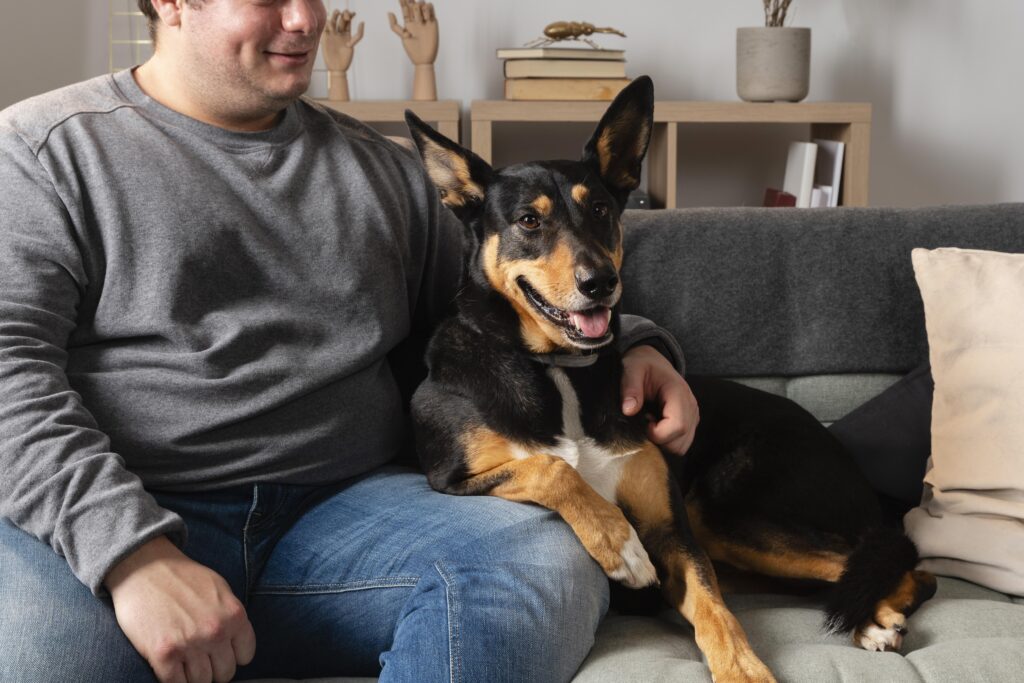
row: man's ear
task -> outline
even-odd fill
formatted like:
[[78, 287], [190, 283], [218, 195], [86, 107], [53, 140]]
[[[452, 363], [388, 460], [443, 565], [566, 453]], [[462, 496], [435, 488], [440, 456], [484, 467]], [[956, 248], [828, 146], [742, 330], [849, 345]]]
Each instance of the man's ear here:
[[151, 3], [159, 18], [160, 22], [167, 26], [175, 27], [180, 26], [181, 22], [182, 7], [185, 3], [181, 0], [146, 0]]
[[411, 111], [406, 109], [405, 117], [412, 139], [422, 158], [428, 174], [440, 192], [443, 203], [461, 217], [461, 212], [478, 205], [482, 202], [493, 171], [491, 167], [475, 154], [452, 141], [426, 124]]
[[635, 79], [617, 95], [600, 121], [593, 135], [584, 148], [582, 161], [596, 167], [603, 182], [623, 207], [630, 192], [640, 185], [642, 163], [648, 147], [653, 126], [654, 95], [653, 84], [649, 77], [642, 76]]

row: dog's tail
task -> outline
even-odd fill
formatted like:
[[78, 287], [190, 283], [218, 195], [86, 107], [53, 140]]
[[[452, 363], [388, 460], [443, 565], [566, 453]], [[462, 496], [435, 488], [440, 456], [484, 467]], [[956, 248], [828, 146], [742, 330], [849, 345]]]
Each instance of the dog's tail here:
[[848, 632], [874, 618], [883, 600], [890, 609], [908, 616], [935, 593], [935, 579], [930, 573], [915, 570], [919, 557], [916, 546], [900, 529], [877, 527], [868, 531], [848, 558], [842, 575], [832, 590], [826, 609], [826, 629], [831, 632]]

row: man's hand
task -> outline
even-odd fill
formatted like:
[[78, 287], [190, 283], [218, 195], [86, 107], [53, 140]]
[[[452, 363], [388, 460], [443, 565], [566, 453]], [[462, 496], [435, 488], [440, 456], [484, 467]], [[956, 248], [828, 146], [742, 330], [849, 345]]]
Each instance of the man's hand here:
[[150, 663], [160, 683], [220, 683], [230, 681], [236, 672], [236, 666], [250, 663], [255, 651], [255, 635], [244, 609], [226, 582], [219, 574], [187, 557], [165, 537], [161, 536], [145, 544], [114, 567], [107, 576], [105, 584], [112, 596], [118, 623], [134, 647]]
[[677, 455], [684, 455], [692, 444], [699, 419], [698, 405], [687, 383], [667, 359], [651, 346], [642, 345], [630, 349], [623, 357], [623, 374], [622, 381], [623, 413], [631, 416], [641, 410], [645, 401], [660, 406], [661, 415], [648, 426], [648, 438], [663, 449]]

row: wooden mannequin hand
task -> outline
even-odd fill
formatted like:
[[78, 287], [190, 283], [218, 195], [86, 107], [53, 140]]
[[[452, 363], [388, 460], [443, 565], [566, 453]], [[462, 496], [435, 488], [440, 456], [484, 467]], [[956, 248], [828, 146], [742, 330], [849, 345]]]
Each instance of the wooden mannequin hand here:
[[355, 45], [362, 39], [364, 30], [364, 23], [360, 22], [356, 34], [352, 34], [351, 29], [355, 13], [347, 10], [343, 12], [334, 9], [326, 24], [322, 40], [324, 61], [328, 71], [337, 72], [347, 72], [353, 58]]
[[428, 3], [423, 0], [399, 0], [402, 9], [405, 25], [399, 27], [395, 14], [390, 12], [388, 14], [392, 31], [402, 38], [403, 45], [410, 59], [415, 66], [432, 65], [436, 58], [438, 47], [438, 27], [432, 3]]

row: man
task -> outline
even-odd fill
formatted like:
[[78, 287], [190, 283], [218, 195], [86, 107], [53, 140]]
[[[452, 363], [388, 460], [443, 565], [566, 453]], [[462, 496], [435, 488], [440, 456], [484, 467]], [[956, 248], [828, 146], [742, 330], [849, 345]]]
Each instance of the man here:
[[[298, 98], [307, 89], [326, 10], [319, 0], [142, 0], [157, 37], [154, 57], [137, 69], [99, 78], [20, 103], [0, 116], [0, 462], [0, 680], [225, 682], [235, 676], [368, 674], [395, 681], [563, 680], [571, 677], [588, 650], [607, 603], [607, 581], [563, 522], [547, 510], [488, 497], [461, 498], [437, 494], [415, 470], [390, 464], [404, 447], [400, 386], [415, 338], [427, 333], [452, 296], [459, 269], [461, 227], [444, 208], [416, 160], [360, 124]], [[626, 354], [625, 409], [633, 414], [645, 397], [663, 406], [651, 438], [677, 453], [687, 450], [697, 409], [683, 379], [653, 347], [639, 344]], [[623, 335], [634, 344], [662, 333], [642, 320]]]

